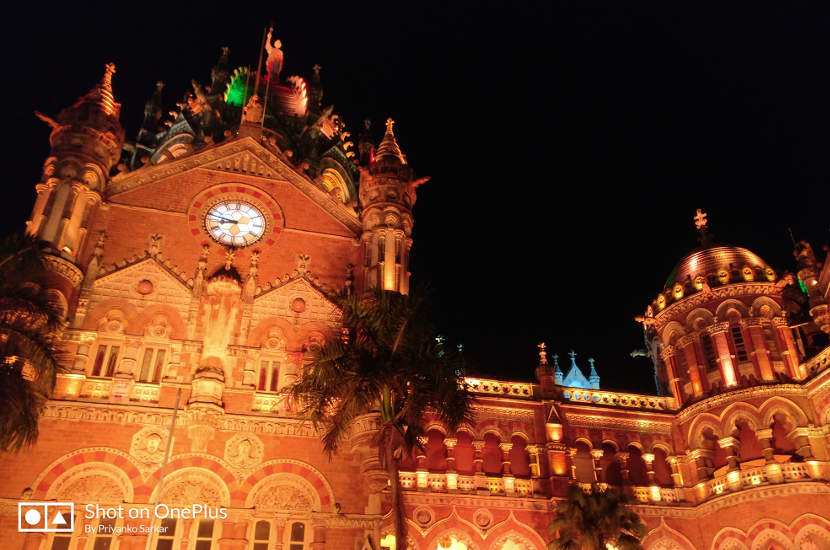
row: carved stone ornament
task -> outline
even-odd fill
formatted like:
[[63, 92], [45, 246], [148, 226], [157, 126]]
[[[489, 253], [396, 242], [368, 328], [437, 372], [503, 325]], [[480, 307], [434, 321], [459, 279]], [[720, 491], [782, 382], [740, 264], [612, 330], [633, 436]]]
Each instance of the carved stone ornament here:
[[215, 506], [222, 505], [221, 493], [218, 488], [209, 482], [196, 476], [190, 476], [174, 481], [164, 489], [161, 502], [172, 505], [191, 505], [194, 503], [202, 503]]
[[243, 471], [252, 469], [262, 462], [264, 451], [264, 446], [261, 440], [257, 437], [251, 434], [236, 434], [228, 440], [225, 446], [224, 459], [233, 469]]
[[483, 532], [485, 532], [489, 529], [494, 526], [494, 519], [492, 513], [488, 510], [483, 508], [476, 511], [473, 516], [473, 522], [477, 528]]
[[110, 504], [121, 503], [124, 499], [123, 493], [117, 482], [108, 476], [91, 474], [74, 480], [66, 484], [60, 491], [58, 495], [58, 500], [66, 500], [84, 503], [93, 503]]
[[275, 483], [259, 490], [256, 498], [254, 502], [257, 509], [306, 512], [312, 511], [314, 501], [310, 494], [302, 488], [296, 485]]
[[147, 471], [154, 469], [160, 465], [163, 460], [169, 436], [169, 430], [161, 427], [153, 426], [147, 426], [142, 428], [133, 436], [130, 449], [130, 454], [135, 459], [142, 474], [146, 475]]

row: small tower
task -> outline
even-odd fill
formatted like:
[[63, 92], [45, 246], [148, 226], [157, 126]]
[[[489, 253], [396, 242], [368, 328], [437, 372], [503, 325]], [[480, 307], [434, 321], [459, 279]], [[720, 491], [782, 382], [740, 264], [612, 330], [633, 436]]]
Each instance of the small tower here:
[[101, 202], [111, 169], [119, 160], [124, 139], [124, 130], [119, 122], [120, 104], [115, 102], [111, 84], [116, 65], [108, 63], [101, 81], [73, 105], [62, 110], [56, 120], [37, 114], [53, 128], [50, 136], [51, 152], [44, 165], [42, 178], [36, 187], [37, 197], [31, 217], [27, 224], [27, 233], [36, 237], [50, 247], [53, 253], [75, 262], [86, 237], [88, 221], [92, 209]]
[[416, 188], [429, 178], [415, 179], [414, 172], [402, 152], [396, 140], [393, 130], [394, 122], [390, 117], [387, 121], [385, 134], [374, 156], [367, 166], [361, 166], [359, 198], [362, 209], [361, 217], [363, 228], [362, 233], [364, 282], [366, 288], [377, 287], [405, 294], [409, 293], [409, 254], [412, 243], [411, 234], [413, 225], [412, 208], [416, 199]]

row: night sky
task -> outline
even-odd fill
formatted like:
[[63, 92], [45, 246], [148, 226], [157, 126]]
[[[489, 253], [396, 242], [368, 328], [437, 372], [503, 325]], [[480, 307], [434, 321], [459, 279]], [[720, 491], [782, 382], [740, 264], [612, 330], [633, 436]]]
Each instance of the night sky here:
[[141, 3], [99, 3], [61, 8], [30, 2], [32, 12], [6, 21], [6, 203], [1, 232], [22, 231], [48, 149], [48, 127], [32, 115], [35, 109], [53, 116], [100, 80], [105, 62], [115, 61], [114, 90], [129, 141], [135, 138], [144, 105], [159, 78], [168, 84], [165, 98], [171, 109], [194, 78], [206, 84], [222, 44], [230, 45], [232, 65], [255, 65], [263, 27], [273, 20], [285, 54], [283, 75], [309, 76], [314, 63], [323, 65], [324, 105], [332, 104], [356, 137], [364, 117], [372, 120], [379, 140], [386, 116], [394, 117], [399, 143], [419, 175], [433, 178], [419, 189], [412, 260], [413, 283], [432, 287], [437, 321], [450, 342], [463, 342], [470, 371], [518, 380], [532, 378], [539, 340], [563, 357], [573, 347], [582, 366], [593, 355], [605, 388], [653, 392], [651, 362], [628, 354], [642, 345], [642, 329], [632, 320], [661, 289], [674, 264], [698, 243], [691, 219], [697, 207], [707, 211], [716, 240], [750, 248], [779, 271], [794, 270], [788, 227], [819, 250], [828, 241], [830, 88], [828, 73], [830, 13], [826, 7], [731, 2], [677, 6], [675, 2], [542, 2], [532, 3], [379, 4], [343, 2], [330, 6], [313, 2]]

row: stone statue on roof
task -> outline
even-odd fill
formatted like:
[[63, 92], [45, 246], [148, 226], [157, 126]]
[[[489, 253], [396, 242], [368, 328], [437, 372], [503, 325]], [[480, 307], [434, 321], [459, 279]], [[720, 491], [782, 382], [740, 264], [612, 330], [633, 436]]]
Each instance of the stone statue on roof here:
[[273, 75], [273, 79], [278, 79], [282, 68], [283, 60], [283, 53], [281, 49], [282, 44], [280, 40], [278, 39], [272, 42], [273, 27], [269, 27], [266, 38], [265, 47], [268, 54], [268, 57], [266, 61], [266, 67], [268, 75]]

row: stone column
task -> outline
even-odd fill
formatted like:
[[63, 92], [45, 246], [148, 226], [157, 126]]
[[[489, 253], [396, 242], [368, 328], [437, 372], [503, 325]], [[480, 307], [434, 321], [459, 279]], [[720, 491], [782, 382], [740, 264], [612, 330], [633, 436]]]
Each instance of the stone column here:
[[675, 346], [668, 345], [663, 348], [662, 353], [666, 369], [667, 384], [672, 395], [678, 404], [683, 403], [683, 395], [680, 382], [679, 374], [680, 370], [679, 358], [678, 356], [680, 352]]
[[454, 449], [457, 444], [457, 438], [444, 437], [444, 444], [447, 450], [447, 468], [446, 473], [447, 487], [448, 491], [457, 491], [457, 486], [458, 474], [455, 468], [455, 464]]
[[695, 335], [688, 335], [678, 339], [677, 344], [681, 349], [685, 357], [693, 395], [697, 397], [703, 394], [704, 384], [701, 378], [705, 378], [701, 372], [701, 367], [697, 359]]
[[72, 372], [78, 374], [87, 374], [90, 347], [95, 341], [95, 334], [82, 334], [80, 340], [72, 368]]
[[684, 482], [681, 471], [680, 466], [680, 457], [674, 455], [666, 457], [671, 469], [671, 474], [674, 487], [680, 488], [684, 486]]
[[570, 472], [570, 479], [577, 481], [576, 470], [576, 464], [575, 460], [578, 450], [577, 448], [568, 448], [567, 453], [569, 458]]
[[43, 533], [34, 533], [30, 532], [25, 534], [22, 550], [40, 550], [41, 544], [45, 539], [46, 535]]
[[489, 489], [487, 485], [486, 475], [483, 470], [483, 458], [482, 453], [484, 446], [484, 440], [473, 440], [472, 444], [474, 451], [474, 466], [475, 486], [478, 491], [487, 491], [489, 494]]
[[713, 325], [708, 329], [711, 336], [717, 357], [717, 361], [720, 367], [721, 379], [725, 387], [733, 387], [738, 385], [738, 381], [734, 365], [727, 338], [727, 333], [729, 326], [729, 322], [721, 322]]
[[629, 481], [629, 460], [630, 452], [621, 451], [623, 452], [618, 451], [615, 455], [615, 459], [619, 462], [620, 466], [621, 479], [623, 484], [627, 484]]
[[756, 359], [762, 380], [768, 381], [776, 379], [775, 377], [770, 359], [770, 352], [767, 348], [762, 326], [760, 319], [752, 318], [741, 322], [747, 327], [752, 345], [752, 349], [751, 353]]
[[767, 464], [775, 462], [774, 455], [773, 431], [770, 427], [769, 428], [756, 430], [755, 435], [762, 449], [763, 455]]
[[791, 330], [787, 324], [786, 319], [780, 318], [774, 318], [773, 322], [778, 335], [779, 341], [782, 345], [782, 350], [781, 354], [788, 368], [788, 372], [789, 376], [796, 380], [806, 377], [806, 372], [801, 372], [798, 354]]
[[688, 460], [692, 462], [695, 466], [696, 472], [696, 478], [698, 482], [710, 479], [713, 473], [714, 469], [712, 462], [712, 458], [714, 454], [713, 450], [700, 448], [692, 450], [687, 454]]
[[427, 442], [427, 437], [421, 435], [418, 439], [419, 445], [416, 446], [414, 450], [416, 457], [416, 484], [418, 489], [424, 490], [428, 489], [428, 471], [426, 461], [426, 453], [425, 449]]
[[739, 469], [739, 459], [738, 454], [740, 447], [740, 442], [737, 438], [730, 436], [718, 440], [718, 444], [724, 451], [726, 455], [728, 466], [730, 471]]
[[655, 473], [653, 468], [654, 464], [655, 456], [653, 453], [643, 453], [642, 457], [645, 463], [647, 470], [648, 481], [649, 485], [655, 485]]
[[[246, 550], [248, 546], [248, 541], [246, 537], [247, 522], [239, 521], [226, 520], [214, 522], [221, 524], [221, 537], [217, 541], [220, 550]], [[217, 527], [214, 524], [214, 529]]]
[[79, 230], [87, 203], [85, 190], [85, 186], [80, 183], [76, 182], [72, 184], [72, 196], [71, 194], [72, 207], [70, 217], [65, 224], [62, 237], [59, 243], [59, 247], [61, 251], [69, 254], [73, 257], [77, 256], [78, 252], [78, 242]]
[[499, 444], [499, 446], [502, 452], [502, 477], [504, 484], [505, 492], [507, 495], [511, 495], [515, 493], [515, 477], [512, 475], [511, 466], [510, 452], [512, 448], [512, 443], [507, 442], [503, 442]]
[[283, 550], [283, 540], [286, 523], [286, 520], [279, 518], [273, 522], [275, 533], [275, 543], [272, 550]]
[[37, 235], [45, 218], [45, 207], [54, 188], [56, 180], [53, 177], [44, 184], [37, 184], [35, 187], [37, 193], [37, 197], [33, 209], [31, 218], [26, 224], [27, 228], [25, 232], [29, 235]]
[[530, 444], [526, 446], [530, 461], [530, 468], [532, 477], [540, 477], [541, 475], [540, 467], [539, 456], [540, 451], [539, 446]]
[[602, 468], [600, 461], [603, 455], [602, 449], [591, 449], [590, 453], [592, 458], [593, 473], [594, 479], [597, 483], [604, 482]]
[[313, 541], [311, 544], [311, 550], [324, 550], [326, 545], [326, 530], [325, 525], [321, 524], [314, 524], [313, 527]]
[[791, 441], [792, 441], [796, 448], [796, 453], [805, 459], [811, 458], [813, 455], [809, 437], [809, 428], [805, 427], [795, 427], [786, 437]]

